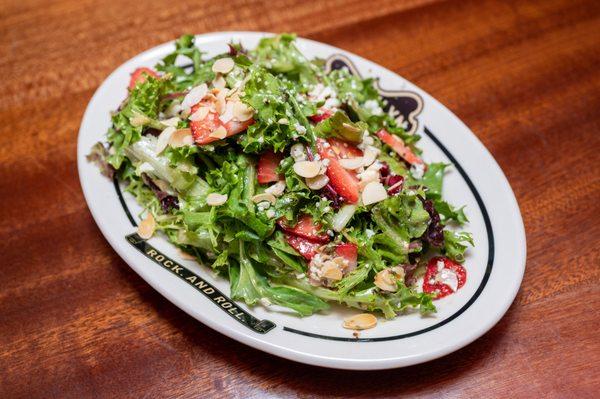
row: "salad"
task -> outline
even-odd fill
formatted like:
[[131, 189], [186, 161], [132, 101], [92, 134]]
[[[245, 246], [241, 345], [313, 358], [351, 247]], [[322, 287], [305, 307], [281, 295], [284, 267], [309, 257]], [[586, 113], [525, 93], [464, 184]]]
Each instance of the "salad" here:
[[470, 234], [456, 229], [468, 221], [465, 212], [442, 199], [442, 182], [447, 163], [425, 163], [417, 146], [419, 135], [407, 133], [399, 122], [383, 110], [384, 105], [372, 79], [363, 79], [344, 69], [327, 72], [323, 59], [308, 60], [295, 46], [295, 35], [285, 34], [262, 39], [255, 49], [249, 50], [236, 43], [229, 44], [229, 52], [207, 59], [189, 34], [176, 41], [176, 49], [153, 68], [139, 68], [132, 72], [127, 97], [112, 115], [112, 124], [107, 134], [107, 143], [96, 143], [89, 156], [107, 176], [117, 178], [144, 208], [137, 234], [145, 240], [160, 232], [184, 252], [229, 280], [232, 298], [249, 304], [280, 305], [305, 316], [328, 309], [333, 302], [363, 311], [344, 322], [344, 328], [365, 329], [376, 325], [375, 313], [389, 319], [408, 312], [435, 313], [434, 300], [452, 294], [465, 284], [464, 252], [473, 242]]

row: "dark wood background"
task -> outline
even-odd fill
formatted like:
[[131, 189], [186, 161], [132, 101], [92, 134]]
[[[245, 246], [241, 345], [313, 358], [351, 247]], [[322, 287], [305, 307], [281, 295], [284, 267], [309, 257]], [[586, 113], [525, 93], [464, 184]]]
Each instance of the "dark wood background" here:
[[[27, 0], [0, 3], [0, 397], [89, 397], [369, 397], [594, 397], [600, 394], [600, 288], [600, 200], [600, 2], [592, 0], [501, 1], [398, 1], [330, 0], [320, 3], [291, 0], [276, 2], [238, 1], [119, 1], [63, 0], [54, 2]], [[480, 138], [502, 166], [516, 194], [524, 218], [528, 244], [527, 269], [521, 290], [508, 313], [489, 333], [465, 348], [428, 364], [380, 372], [344, 372], [307, 366], [270, 356], [226, 338], [184, 314], [143, 282], [115, 253], [101, 235], [84, 202], [76, 169], [76, 138], [82, 114], [94, 90], [113, 69], [137, 53], [188, 32], [201, 33], [222, 30], [289, 31], [347, 49], [391, 69], [419, 85], [455, 112]]]

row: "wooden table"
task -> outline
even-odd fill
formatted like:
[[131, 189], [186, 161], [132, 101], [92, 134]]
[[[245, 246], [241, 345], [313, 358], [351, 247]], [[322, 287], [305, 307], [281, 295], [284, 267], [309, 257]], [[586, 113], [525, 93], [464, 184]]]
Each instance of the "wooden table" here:
[[[172, 2], [64, 0], [53, 2], [25, 0], [0, 3], [0, 397], [284, 397], [349, 396], [376, 397], [591, 397], [600, 394], [600, 310], [600, 216], [600, 3], [596, 1], [391, 1], [331, 0], [319, 4], [295, 0], [261, 3], [256, 1]], [[508, 313], [489, 333], [467, 347], [441, 359], [413, 367], [380, 372], [344, 372], [301, 365], [259, 352], [225, 337], [187, 316], [148, 286], [115, 253], [98, 231], [83, 199], [76, 170], [76, 138], [82, 114], [94, 90], [113, 69], [135, 54], [187, 32], [201, 33], [222, 30], [296, 31], [301, 35], [350, 50], [391, 69], [419, 85], [455, 112], [487, 146], [504, 170], [516, 194], [524, 218], [528, 243], [527, 269], [520, 293]]]

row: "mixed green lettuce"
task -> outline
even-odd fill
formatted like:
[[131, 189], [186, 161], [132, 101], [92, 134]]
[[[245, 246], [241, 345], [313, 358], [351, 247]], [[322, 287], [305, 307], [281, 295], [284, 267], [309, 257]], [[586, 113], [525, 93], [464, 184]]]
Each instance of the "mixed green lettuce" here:
[[[398, 137], [417, 154], [418, 135], [408, 134], [389, 114], [380, 111], [384, 106], [372, 79], [363, 79], [344, 70], [326, 71], [322, 60], [308, 60], [296, 48], [294, 35], [285, 34], [261, 40], [255, 49], [247, 50], [232, 42], [230, 53], [209, 59], [195, 46], [193, 36], [183, 36], [176, 43], [176, 49], [155, 67], [161, 76], [147, 76], [130, 90], [128, 97], [112, 116], [112, 125], [107, 134], [108, 150], [98, 151], [114, 169], [126, 188], [156, 221], [156, 229], [166, 235], [171, 242], [230, 280], [232, 297], [251, 305], [268, 303], [286, 307], [303, 316], [326, 310], [332, 302], [382, 314], [388, 319], [414, 308], [424, 313], [435, 312], [434, 295], [422, 292], [409, 275], [396, 281], [393, 291], [382, 290], [376, 283], [378, 273], [400, 264], [408, 271], [423, 265], [429, 253], [437, 251], [458, 262], [463, 261], [467, 245], [473, 245], [472, 235], [453, 229], [468, 221], [463, 208], [456, 208], [442, 199], [442, 180], [448, 164], [430, 163], [422, 175], [414, 173], [409, 165], [374, 136], [381, 128]], [[311, 190], [308, 179], [298, 175], [294, 165], [299, 162], [290, 151], [292, 145], [301, 143], [316, 160], [323, 140], [335, 138], [360, 147], [371, 134], [371, 148], [379, 150], [378, 161], [405, 182], [401, 190], [372, 205], [348, 204], [329, 186]], [[212, 69], [216, 60], [228, 57], [234, 61], [234, 68], [223, 77], [227, 88], [238, 91], [239, 100], [254, 111], [252, 122], [243, 133], [205, 144], [198, 142], [156, 150], [163, 132], [169, 128], [183, 130], [191, 128], [190, 110], [181, 109], [182, 99], [193, 88], [205, 83], [209, 85], [221, 76]], [[282, 220], [293, 227], [303, 215], [308, 215], [328, 241], [319, 251], [331, 251], [343, 243], [357, 246], [356, 266], [345, 271], [342, 278], [318, 285], [311, 277], [311, 262], [290, 243], [289, 234], [278, 222]], [[266, 151], [281, 155], [276, 171], [280, 177], [283, 190], [270, 204], [255, 202], [256, 195], [269, 193], [269, 186], [258, 182], [258, 160]], [[428, 242], [426, 234], [437, 229], [444, 243], [437, 247]], [[330, 117], [317, 121], [311, 119], [325, 108], [333, 108]], [[224, 202], [215, 207], [209, 200], [214, 194], [226, 197]], [[345, 208], [346, 218], [339, 216]]]

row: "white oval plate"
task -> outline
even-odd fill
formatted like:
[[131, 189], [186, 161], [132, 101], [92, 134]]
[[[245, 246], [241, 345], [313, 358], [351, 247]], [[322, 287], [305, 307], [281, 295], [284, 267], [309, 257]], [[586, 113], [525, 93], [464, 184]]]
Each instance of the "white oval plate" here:
[[[327, 58], [329, 68], [349, 67], [352, 72], [379, 78], [382, 94], [395, 109], [395, 113], [406, 122], [406, 127], [422, 136], [420, 143], [426, 161], [441, 161], [453, 164], [444, 181], [444, 197], [455, 205], [465, 204], [470, 223], [465, 228], [473, 233], [476, 246], [469, 250], [465, 266], [468, 272], [467, 284], [455, 294], [436, 302], [438, 314], [424, 318], [417, 313], [399, 317], [391, 321], [380, 320], [376, 328], [361, 332], [358, 339], [342, 326], [343, 317], [357, 312], [335, 305], [328, 313], [300, 318], [280, 309], [248, 306], [229, 300], [229, 283], [194, 261], [184, 260], [166, 238], [158, 236], [144, 243], [133, 235], [140, 208], [129, 194], [122, 194], [118, 186], [100, 174], [98, 169], [84, 158], [94, 143], [104, 140], [110, 121], [110, 114], [125, 97], [130, 74], [136, 67], [153, 65], [175, 48], [173, 42], [160, 45], [133, 58], [115, 70], [96, 91], [85, 112], [78, 137], [78, 168], [84, 195], [95, 220], [105, 237], [121, 257], [146, 281], [174, 304], [204, 324], [238, 341], [278, 356], [305, 363], [333, 368], [367, 370], [408, 366], [441, 357], [470, 343], [486, 332], [504, 315], [518, 291], [525, 268], [526, 245], [523, 223], [515, 197], [503, 173], [493, 158], [471, 131], [450, 111], [425, 92], [393, 72], [349, 52], [308, 39], [298, 39], [298, 47], [308, 57]], [[210, 56], [226, 51], [228, 41], [237, 41], [252, 49], [266, 33], [248, 32], [222, 32], [196, 36], [196, 44]]]

